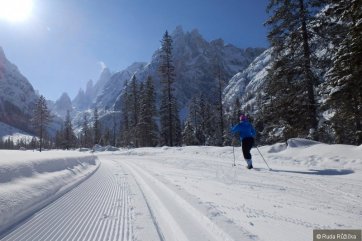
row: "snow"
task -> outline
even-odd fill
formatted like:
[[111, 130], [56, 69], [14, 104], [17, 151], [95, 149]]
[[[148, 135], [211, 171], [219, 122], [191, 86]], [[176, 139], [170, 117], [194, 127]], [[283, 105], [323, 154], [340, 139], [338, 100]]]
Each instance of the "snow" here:
[[0, 150], [0, 232], [40, 209], [68, 191], [95, 171], [99, 164], [96, 156], [72, 151], [68, 152], [60, 151], [46, 151], [42, 152], [24, 151], [10, 151]]
[[32, 140], [33, 136], [21, 130], [6, 124], [2, 122], [0, 122], [0, 138], [4, 141], [9, 139], [13, 141], [15, 144], [19, 141], [23, 140], [27, 142], [28, 143]]
[[[233, 167], [233, 147], [210, 147], [202, 146], [143, 148], [134, 149], [96, 148], [94, 153], [102, 164], [95, 173], [82, 183], [40, 211], [32, 210], [35, 214], [9, 231], [0, 235], [0, 240], [178, 240], [262, 240], [275, 241], [292, 240], [299, 241], [312, 239], [313, 229], [359, 229], [362, 224], [362, 208], [360, 204], [362, 195], [362, 146], [338, 145], [330, 145], [304, 139], [294, 138], [285, 143], [257, 147], [273, 170], [269, 171], [256, 148], [252, 149], [254, 164], [254, 170], [246, 170], [240, 147], [234, 147], [237, 167]], [[34, 183], [54, 173], [67, 171], [63, 165], [59, 166], [48, 159], [45, 166], [54, 171], [40, 174], [36, 168], [30, 175], [24, 164], [38, 159], [26, 154], [27, 162], [22, 161], [25, 155], [20, 152], [5, 151], [6, 155], [0, 153], [0, 170], [10, 170], [9, 165], [16, 170], [21, 170], [21, 177], [11, 173], [12, 179], [0, 184], [1, 205], [11, 206], [19, 200], [18, 195], [11, 196], [12, 190], [7, 186], [22, 187], [22, 193], [29, 191], [37, 193], [37, 189], [26, 188]], [[46, 157], [57, 159], [74, 153], [58, 151], [46, 153]], [[3, 216], [8, 209], [3, 206], [0, 210], [2, 223], [12, 220], [11, 215]], [[92, 167], [87, 174], [93, 172], [97, 165], [88, 165]], [[42, 188], [52, 187], [51, 182], [47, 182]], [[70, 161], [70, 169], [75, 170], [74, 162]], [[4, 201], [3, 192], [8, 199]], [[87, 154], [77, 152], [81, 156]]]
[[[267, 74], [267, 70], [270, 66], [271, 62], [271, 53], [272, 49], [271, 48], [264, 51], [260, 56], [256, 57], [252, 63], [244, 70], [234, 75], [230, 80], [228, 84], [224, 90], [223, 97], [224, 95], [223, 102], [228, 106], [232, 106], [235, 102], [236, 99], [246, 95], [251, 94], [256, 95], [256, 93], [262, 92], [262, 88], [265, 82], [265, 78]], [[248, 103], [243, 103], [244, 107], [252, 102], [255, 102], [255, 98], [250, 99], [252, 100], [247, 100]]]

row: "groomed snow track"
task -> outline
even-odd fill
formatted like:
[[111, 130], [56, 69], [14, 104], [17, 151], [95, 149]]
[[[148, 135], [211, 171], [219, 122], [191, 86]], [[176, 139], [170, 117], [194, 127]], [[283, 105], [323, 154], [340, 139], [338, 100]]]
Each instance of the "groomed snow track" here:
[[114, 173], [110, 164], [104, 161], [99, 168], [91, 177], [69, 192], [29, 218], [25, 220], [3, 235], [0, 239], [3, 241], [22, 241], [65, 240], [132, 240], [132, 233], [129, 188], [124, 176], [119, 173]]
[[[6, 232], [0, 236], [0, 241], [58, 241], [65, 240], [69, 241], [110, 240], [145, 240], [149, 241], [156, 240], [164, 241], [169, 240], [176, 241], [201, 240], [219, 241], [217, 240], [229, 241], [238, 240], [225, 232], [206, 216], [199, 211], [151, 173], [132, 161], [111, 156], [100, 156], [101, 164], [98, 170], [90, 177], [74, 189]], [[247, 233], [243, 233], [243, 237], [250, 237]]]

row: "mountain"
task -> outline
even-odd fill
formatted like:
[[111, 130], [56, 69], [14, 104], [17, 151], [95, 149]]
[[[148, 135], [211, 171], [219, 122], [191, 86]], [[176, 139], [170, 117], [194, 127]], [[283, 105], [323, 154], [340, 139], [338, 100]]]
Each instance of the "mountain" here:
[[60, 118], [65, 119], [66, 116], [68, 111], [72, 112], [73, 109], [72, 102], [68, 94], [67, 93], [63, 93], [60, 98], [56, 101], [50, 110], [51, 110], [53, 114], [55, 114], [60, 117]]
[[[226, 44], [221, 39], [210, 41], [205, 40], [196, 29], [186, 33], [179, 25], [171, 35], [173, 42], [173, 63], [175, 67], [176, 78], [175, 85], [175, 94], [178, 100], [182, 118], [187, 111], [188, 105], [192, 97], [203, 93], [212, 101], [218, 87], [218, 81], [216, 71], [219, 68], [221, 78], [226, 84], [232, 76], [248, 67], [251, 62], [266, 49], [260, 48], [254, 48], [240, 49], [230, 44]], [[145, 81], [149, 75], [155, 82], [155, 90], [159, 96], [161, 88], [158, 68], [160, 61], [160, 48], [154, 52], [151, 60], [148, 64], [140, 63], [136, 63], [124, 70], [113, 75], [110, 81], [106, 84], [102, 94], [98, 96], [96, 101], [98, 108], [108, 110], [120, 110], [120, 97], [125, 80], [129, 80], [134, 73], [138, 81]]]
[[20, 72], [17, 67], [9, 61], [6, 57], [4, 52], [2, 48], [0, 47], [0, 118], [0, 122], [8, 124], [19, 129], [27, 131], [31, 130], [29, 123], [33, 108], [38, 97], [32, 86], [26, 78]]
[[[265, 49], [263, 48], [251, 48], [241, 49], [231, 44], [227, 44], [221, 39], [210, 41], [205, 40], [197, 30], [185, 31], [179, 26], [172, 32], [171, 36], [173, 40], [173, 63], [175, 67], [176, 79], [174, 87], [179, 106], [181, 119], [185, 119], [188, 112], [188, 106], [192, 97], [202, 94], [206, 97], [208, 101], [215, 101], [214, 97], [217, 92], [218, 86], [218, 74], [226, 86], [231, 77], [247, 68]], [[119, 114], [122, 104], [122, 96], [125, 83], [134, 75], [139, 82], [144, 82], [150, 75], [154, 81], [155, 88], [158, 102], [161, 92], [161, 85], [158, 69], [160, 62], [160, 56], [161, 52], [158, 48], [154, 53], [149, 63], [137, 62], [129, 66], [124, 70], [111, 74], [106, 68], [94, 86], [92, 81], [88, 82], [86, 91], [80, 90], [77, 96], [72, 102], [75, 110], [73, 121], [76, 130], [79, 131], [84, 115], [87, 115], [91, 121], [93, 114], [92, 108], [97, 107], [103, 127], [110, 123], [114, 123], [114, 116]], [[93, 89], [97, 86], [96, 90]]]
[[265, 79], [267, 75], [267, 69], [271, 63], [271, 53], [272, 49], [270, 48], [266, 50], [251, 63], [244, 71], [240, 72], [233, 76], [224, 90], [223, 95], [223, 103], [227, 106], [231, 106], [235, 103], [236, 99], [242, 100], [243, 109], [247, 109], [251, 112], [257, 111], [257, 104], [255, 101], [255, 97], [261, 95], [263, 92], [263, 88], [265, 83]]
[[110, 80], [112, 75], [109, 69], [105, 67], [102, 71], [100, 76], [95, 85], [94, 85], [92, 80], [89, 80], [86, 87], [86, 90], [80, 89], [77, 95], [73, 100], [72, 103], [75, 109], [79, 111], [82, 111], [87, 109], [91, 107], [91, 106], [96, 100], [97, 96], [101, 94], [105, 86]]
[[114, 105], [115, 105], [118, 97], [121, 93], [123, 88], [126, 81], [131, 79], [131, 77], [139, 71], [143, 70], [145, 68], [146, 64], [147, 63], [140, 62], [136, 62], [131, 65], [124, 70], [118, 72], [112, 75], [108, 81], [104, 86], [102, 91], [96, 98], [95, 103], [98, 108], [101, 109], [109, 110], [114, 109]]

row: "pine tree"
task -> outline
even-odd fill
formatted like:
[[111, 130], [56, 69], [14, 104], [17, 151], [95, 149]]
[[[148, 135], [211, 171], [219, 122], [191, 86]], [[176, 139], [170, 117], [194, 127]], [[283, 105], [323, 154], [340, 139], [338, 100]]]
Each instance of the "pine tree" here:
[[125, 147], [129, 145], [130, 143], [130, 134], [131, 136], [130, 129], [130, 118], [129, 114], [130, 110], [129, 98], [130, 100], [129, 94], [129, 90], [128, 81], [126, 81], [124, 85], [124, 91], [122, 97], [121, 113], [122, 113], [121, 117], [120, 130], [120, 145]]
[[210, 142], [211, 137], [214, 135], [215, 130], [214, 117], [212, 111], [212, 109], [214, 109], [209, 102], [207, 102], [205, 97], [202, 93], [199, 98], [198, 104], [197, 104], [199, 108], [200, 128], [200, 132], [201, 134], [199, 140], [201, 145], [209, 145], [215, 142]]
[[189, 119], [191, 123], [194, 128], [194, 145], [205, 145], [206, 136], [205, 135], [205, 121], [206, 123], [205, 116], [205, 102], [204, 98], [202, 95], [195, 97], [194, 96], [191, 100], [189, 107]]
[[339, 39], [336, 45], [336, 50], [333, 59], [332, 68], [327, 72], [326, 76], [330, 91], [330, 97], [327, 102], [335, 111], [335, 115], [331, 120], [333, 129], [334, 129], [338, 143], [356, 144], [358, 145], [362, 144], [362, 51], [362, 2], [359, 0], [331, 0], [330, 5], [326, 13], [329, 17], [330, 21], [328, 23], [324, 22], [327, 26], [326, 29], [330, 37]]
[[141, 92], [140, 105], [140, 118], [138, 126], [140, 141], [140, 146], [153, 146], [157, 145], [158, 141], [158, 127], [155, 119], [157, 115], [156, 100], [156, 96], [154, 88], [153, 79], [149, 75]]
[[177, 101], [174, 95], [174, 90], [173, 85], [175, 81], [175, 68], [173, 64], [172, 57], [172, 39], [168, 32], [166, 31], [161, 42], [162, 43], [161, 50], [161, 62], [159, 68], [159, 72], [161, 76], [162, 92], [160, 110], [161, 136], [163, 144], [170, 146], [179, 145], [181, 144], [181, 124], [179, 119], [178, 112]]
[[94, 138], [93, 143], [96, 144], [101, 144], [101, 125], [99, 120], [99, 116], [97, 107], [94, 108], [93, 119], [93, 128]]
[[215, 134], [214, 132], [215, 140], [215, 144], [221, 147], [224, 143], [225, 131], [225, 122], [224, 118], [225, 118], [223, 99], [223, 92], [225, 85], [225, 79], [222, 73], [222, 64], [219, 56], [216, 56], [214, 60], [214, 74], [216, 78], [217, 83], [216, 104], [216, 110], [217, 112], [215, 126], [216, 124]]
[[315, 5], [315, 0], [271, 0], [266, 11], [273, 14], [265, 24], [271, 28], [268, 37], [273, 49], [272, 57], [273, 61], [272, 67], [268, 72], [268, 85], [266, 93], [270, 97], [269, 102], [263, 112], [267, 115], [263, 118], [266, 119], [273, 115], [275, 122], [268, 127], [274, 130], [279, 129], [283, 129], [283, 139], [289, 136], [300, 136], [318, 139], [316, 132], [318, 125], [317, 112], [314, 87], [316, 79], [312, 71], [312, 53], [310, 41], [314, 34], [307, 27], [312, 20], [316, 10]]
[[[231, 127], [239, 123], [239, 117], [241, 113], [241, 104], [239, 98], [236, 98], [236, 99], [231, 109], [226, 116], [227, 117], [226, 124], [227, 122], [227, 126]], [[236, 136], [232, 135], [231, 131], [229, 128], [229, 133], [225, 136], [224, 145], [228, 145], [232, 144], [236, 145], [237, 143], [238, 138]], [[245, 113], [247, 112], [242, 112]]]
[[92, 136], [91, 131], [89, 127], [89, 124], [87, 112], [83, 114], [83, 119], [81, 131], [81, 140], [80, 140], [82, 148], [83, 147], [90, 148], [92, 145]]
[[196, 132], [195, 128], [190, 119], [190, 116], [186, 121], [182, 134], [182, 141], [184, 145], [198, 145], [198, 141], [196, 137]]
[[35, 106], [32, 121], [32, 123], [39, 138], [39, 150], [41, 153], [43, 145], [43, 140], [46, 135], [46, 128], [49, 124], [51, 121], [51, 115], [49, 110], [47, 106], [45, 97], [41, 95], [38, 100]]
[[111, 145], [115, 147], [116, 145], [117, 136], [116, 138], [117, 128], [117, 123], [116, 112], [113, 112], [112, 115], [112, 120], [113, 124], [112, 129], [112, 138]]
[[59, 149], [63, 149], [64, 147], [64, 129], [63, 124], [60, 129], [56, 131], [55, 138], [55, 147]]
[[184, 124], [184, 127], [182, 131], [182, 143], [186, 145], [199, 145], [200, 143], [199, 139], [203, 139], [201, 131], [201, 126], [200, 109], [198, 98], [194, 96], [191, 100], [189, 104], [189, 111], [188, 116]]
[[71, 111], [67, 110], [66, 118], [64, 122], [64, 135], [63, 133], [64, 141], [64, 148], [68, 150], [68, 149], [73, 148], [76, 146], [76, 136], [75, 136], [71, 120], [70, 112]]
[[131, 133], [134, 133], [129, 137], [131, 137], [131, 141], [133, 145], [133, 146], [138, 147], [139, 145], [139, 133], [137, 128], [139, 120], [140, 104], [140, 92], [136, 77], [133, 75], [130, 83], [129, 90], [128, 94], [129, 94], [128, 98], [129, 112], [130, 119], [129, 120], [129, 126]]

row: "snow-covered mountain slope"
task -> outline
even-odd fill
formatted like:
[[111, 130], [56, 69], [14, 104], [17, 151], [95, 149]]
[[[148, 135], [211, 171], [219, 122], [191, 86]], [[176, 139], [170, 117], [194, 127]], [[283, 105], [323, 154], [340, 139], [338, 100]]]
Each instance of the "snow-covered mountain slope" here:
[[32, 86], [29, 82], [20, 72], [17, 67], [9, 61], [6, 57], [2, 48], [0, 46], [0, 116], [0, 121], [21, 129], [26, 130], [30, 130], [29, 122], [29, 118], [32, 112], [37, 96]]
[[[86, 94], [82, 94], [85, 92], [80, 91], [77, 96], [73, 101], [73, 104], [75, 104], [73, 116], [73, 120], [72, 121], [74, 125], [76, 133], [80, 132], [81, 126], [83, 122], [85, 114], [91, 123], [93, 119], [94, 107], [97, 107], [103, 127], [111, 128], [113, 125], [115, 112], [113, 110], [118, 103], [119, 105], [119, 97], [121, 94], [124, 87], [126, 81], [130, 80], [131, 77], [146, 66], [146, 63], [139, 62], [131, 65], [124, 70], [115, 73], [111, 75], [107, 81], [105, 81], [108, 77], [109, 70], [105, 69], [101, 75], [101, 76], [93, 88], [92, 86], [92, 82], [88, 83]], [[82, 101], [83, 101], [81, 105], [76, 105], [80, 103], [81, 98], [83, 98]], [[118, 119], [119, 121], [119, 113], [116, 113]], [[96, 89], [98, 90], [93, 92], [90, 90], [94, 90]], [[100, 81], [104, 83], [103, 84], [99, 84]], [[103, 89], [99, 88], [103, 85]]]
[[113, 109], [117, 99], [121, 93], [125, 83], [127, 80], [129, 81], [133, 75], [142, 70], [146, 65], [146, 63], [140, 62], [136, 62], [131, 65], [124, 70], [118, 72], [112, 75], [108, 82], [104, 85], [102, 92], [96, 97], [95, 104], [99, 109], [104, 109], [108, 110]]
[[[248, 68], [243, 71], [236, 74], [230, 81], [224, 92], [224, 103], [228, 106], [232, 106], [237, 98], [241, 99], [242, 109], [251, 114], [255, 114], [260, 110], [265, 103], [264, 96], [264, 89], [266, 85], [267, 70], [271, 65], [273, 60], [271, 55], [272, 53], [272, 48], [270, 48], [253, 61], [253, 62]], [[316, 35], [312, 38], [309, 41], [310, 48], [313, 50], [312, 55], [312, 70], [316, 80], [316, 102], [323, 107], [325, 114], [319, 112], [320, 124], [326, 119], [329, 119], [334, 111], [322, 106], [323, 104], [333, 90], [331, 88], [324, 86], [326, 80], [325, 75], [329, 70], [337, 52], [335, 44], [328, 38], [326, 38], [321, 35]], [[320, 22], [316, 20], [308, 23], [307, 28], [312, 32], [320, 27]], [[316, 15], [325, 15], [324, 18], [330, 18], [327, 13], [330, 6], [328, 5]], [[332, 22], [336, 21], [334, 18]], [[323, 90], [324, 88], [328, 90]]]
[[[213, 100], [218, 87], [218, 73], [220, 70], [220, 75], [223, 81], [227, 83], [232, 76], [248, 67], [251, 62], [265, 50], [261, 48], [254, 48], [240, 49], [230, 44], [225, 44], [223, 40], [219, 39], [210, 42], [204, 39], [197, 29], [190, 32], [185, 32], [179, 25], [171, 35], [173, 42], [173, 63], [175, 67], [175, 94], [179, 103], [181, 111], [187, 107], [192, 97], [203, 94]], [[139, 80], [144, 81], [148, 76], [152, 76], [155, 82], [156, 90], [160, 91], [160, 77], [158, 72], [158, 68], [160, 61], [160, 49], [153, 54], [151, 61], [143, 70], [139, 71], [136, 75]]]
[[63, 93], [59, 98], [59, 99], [55, 101], [54, 105], [48, 107], [52, 112], [54, 114], [58, 116], [64, 120], [69, 110], [70, 114], [72, 113], [73, 109], [72, 101], [67, 93]]
[[94, 85], [92, 80], [89, 80], [86, 87], [86, 90], [80, 89], [77, 95], [73, 100], [72, 103], [75, 109], [79, 111], [82, 111], [87, 109], [91, 107], [91, 105], [95, 102], [97, 97], [103, 92], [103, 89], [107, 84], [110, 80], [112, 75], [109, 69], [108, 68], [104, 68], [99, 78]]
[[[0, 239], [4, 241], [15, 240], [143, 240], [151, 241], [156, 240], [267, 241], [298, 241], [311, 240], [313, 229], [359, 229], [362, 224], [362, 209], [360, 203], [362, 195], [361, 183], [362, 179], [362, 146], [328, 145], [303, 139], [292, 139], [286, 142], [258, 148], [273, 170], [268, 170], [258, 151], [252, 149], [255, 170], [246, 170], [240, 148], [224, 147], [170, 147], [126, 149], [109, 153], [96, 153], [101, 163], [99, 169], [90, 177], [78, 186], [30, 217], [25, 222], [21, 222], [6, 233], [0, 234]], [[18, 200], [16, 195], [6, 197], [2, 205], [14, 206], [13, 200]], [[233, 149], [236, 157], [236, 167], [233, 167]], [[15, 185], [19, 183], [14, 178], [8, 185]], [[6, 216], [3, 221], [12, 220], [14, 216]], [[8, 192], [8, 188], [1, 188], [0, 192]], [[31, 175], [30, 180], [37, 177]]]
[[[200, 33], [196, 30], [189, 32], [185, 32], [180, 26], [175, 29], [171, 35], [173, 42], [173, 63], [175, 67], [176, 78], [175, 85], [175, 93], [180, 105], [180, 109], [186, 108], [191, 98], [196, 95], [203, 93], [212, 98], [216, 91], [218, 85], [215, 67], [219, 65], [221, 76], [226, 83], [234, 74], [247, 68], [252, 61], [265, 50], [261, 48], [252, 48], [240, 49], [230, 44], [225, 44], [223, 40], [219, 39], [210, 42], [204, 39]], [[158, 94], [161, 92], [160, 83], [160, 78], [158, 70], [160, 62], [160, 49], [156, 50], [148, 64], [142, 63], [135, 63], [123, 70], [112, 75], [109, 80], [105, 83], [103, 88], [94, 101], [99, 109], [110, 110], [115, 107], [115, 111], [120, 109], [120, 96], [126, 80], [130, 80], [134, 73], [138, 81], [145, 81], [149, 75], [155, 82], [155, 88]], [[75, 106], [85, 98], [80, 96], [89, 96], [82, 90], [73, 102]]]
[[[262, 91], [267, 73], [267, 69], [271, 62], [270, 60], [271, 56], [271, 49], [267, 49], [259, 56], [243, 71], [238, 73], [232, 77], [227, 86], [224, 90], [223, 94], [223, 98], [224, 104], [228, 106], [232, 106], [235, 102], [238, 97], [241, 101], [241, 98], [247, 99], [246, 95], [251, 95], [255, 96], [262, 92]], [[252, 104], [254, 103], [247, 103], [243, 102], [243, 105]]]

